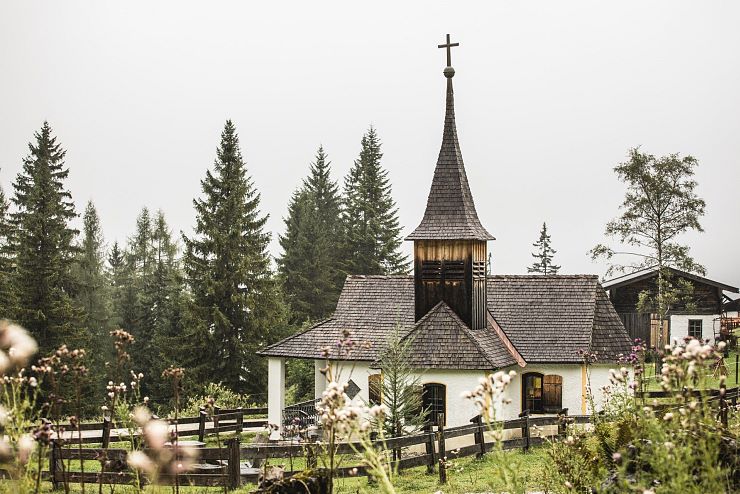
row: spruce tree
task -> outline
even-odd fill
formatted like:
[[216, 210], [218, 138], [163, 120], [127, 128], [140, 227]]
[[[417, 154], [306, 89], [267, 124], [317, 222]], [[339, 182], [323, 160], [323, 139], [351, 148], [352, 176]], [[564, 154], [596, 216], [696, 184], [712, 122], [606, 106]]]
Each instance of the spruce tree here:
[[[141, 371], [149, 374], [152, 360], [152, 343], [153, 335], [146, 329], [146, 319], [150, 310], [144, 299], [144, 291], [154, 274], [155, 258], [153, 222], [148, 208], [144, 207], [137, 217], [135, 233], [128, 239], [127, 251], [125, 257], [125, 278], [121, 301], [121, 327], [134, 336], [135, 340], [130, 353], [132, 357], [132, 366], [137, 372]], [[150, 378], [157, 378], [160, 376], [150, 376]]]
[[9, 204], [2, 188], [0, 186], [0, 319], [14, 319], [17, 307], [16, 304], [16, 295], [13, 280], [14, 258], [10, 242], [12, 234], [9, 213]]
[[152, 274], [144, 280], [142, 295], [142, 305], [145, 309], [141, 333], [147, 336], [143, 340], [145, 346], [142, 350], [142, 369], [150, 375], [142, 391], [150, 396], [155, 403], [160, 403], [172, 394], [171, 384], [160, 379], [162, 372], [171, 365], [179, 366], [179, 352], [182, 327], [180, 315], [182, 311], [182, 279], [177, 255], [178, 249], [162, 211], [158, 211], [153, 223], [152, 234], [152, 246], [154, 261]]
[[114, 242], [108, 255], [108, 276], [111, 292], [112, 308], [111, 327], [118, 328], [124, 327], [123, 320], [124, 320], [125, 290], [128, 284], [128, 277], [129, 271], [127, 268], [126, 255], [124, 250], [116, 240]]
[[344, 271], [349, 274], [399, 274], [408, 272], [408, 258], [400, 250], [402, 239], [396, 206], [391, 193], [391, 186], [386, 172], [381, 165], [381, 143], [372, 125], [362, 139], [360, 154], [344, 181], [344, 200], [345, 204], [343, 213], [344, 233]]
[[191, 314], [194, 322], [192, 332], [186, 339], [196, 347], [185, 364], [192, 368], [195, 379], [202, 383], [220, 382], [236, 392], [247, 393], [264, 390], [266, 383], [266, 364], [255, 352], [277, 338], [276, 330], [283, 327], [285, 312], [278, 284], [271, 271], [267, 247], [271, 236], [263, 230], [267, 219], [259, 210], [260, 196], [247, 174], [235, 127], [231, 121], [226, 121], [214, 166], [201, 182], [203, 197], [193, 200], [196, 211], [195, 235], [183, 237], [185, 245], [184, 265], [187, 282], [192, 295]]
[[105, 271], [105, 245], [99, 217], [93, 202], [89, 200], [83, 215], [83, 236], [77, 260], [74, 266], [74, 272], [78, 288], [75, 299], [79, 306], [85, 311], [85, 326], [96, 342], [102, 342], [107, 336], [111, 315], [111, 309], [109, 283]]
[[294, 193], [289, 204], [285, 235], [280, 237], [280, 244], [284, 254], [277, 260], [286, 297], [290, 303], [292, 322], [299, 324], [327, 317], [335, 308], [343, 282], [344, 275], [340, 267], [341, 231], [341, 200], [336, 182], [331, 180], [330, 169], [324, 150], [320, 147], [307, 177], [300, 188]]
[[545, 275], [553, 275], [557, 274], [561, 266], [555, 265], [553, 263], [553, 254], [557, 253], [551, 246], [551, 239], [547, 231], [546, 223], [544, 221], [540, 234], [539, 240], [532, 245], [537, 249], [532, 255], [536, 260], [531, 267], [528, 267], [528, 273], [539, 273]]
[[81, 313], [71, 301], [76, 288], [70, 271], [78, 253], [74, 241], [77, 231], [68, 225], [76, 215], [71, 195], [65, 188], [64, 183], [69, 173], [64, 163], [65, 152], [52, 134], [52, 129], [46, 121], [42, 128], [34, 134], [34, 142], [29, 143], [30, 154], [23, 160], [23, 167], [14, 184], [15, 193], [13, 199], [16, 211], [12, 214], [13, 234], [13, 247], [16, 259], [15, 282], [18, 292], [18, 305], [17, 320], [29, 330], [37, 340], [42, 354], [47, 353], [64, 342], [71, 347], [84, 345], [83, 335], [79, 328]]

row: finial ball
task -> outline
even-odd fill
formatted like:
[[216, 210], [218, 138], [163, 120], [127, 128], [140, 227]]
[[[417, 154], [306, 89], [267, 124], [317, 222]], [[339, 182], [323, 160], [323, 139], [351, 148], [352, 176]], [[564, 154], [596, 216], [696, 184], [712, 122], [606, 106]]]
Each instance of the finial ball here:
[[455, 71], [453, 67], [449, 66], [448, 66], [444, 69], [443, 73], [446, 78], [451, 78], [455, 75]]

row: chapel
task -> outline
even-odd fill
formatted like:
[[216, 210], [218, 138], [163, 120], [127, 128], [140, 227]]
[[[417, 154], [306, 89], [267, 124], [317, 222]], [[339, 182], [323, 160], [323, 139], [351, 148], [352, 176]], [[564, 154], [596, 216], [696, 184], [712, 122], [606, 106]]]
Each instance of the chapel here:
[[[453, 83], [454, 73], [449, 49], [459, 44], [450, 42], [448, 34], [446, 43], [439, 47], [447, 50], [445, 114], [441, 147], [432, 178], [424, 216], [418, 226], [405, 238], [414, 244], [413, 275], [367, 276], [359, 273], [346, 278], [334, 315], [259, 352], [269, 360], [269, 421], [282, 424], [285, 410], [285, 358], [311, 359], [315, 364], [315, 395], [318, 400], [327, 382], [320, 370], [325, 364], [325, 348], [335, 348], [346, 330], [357, 343], [349, 355], [337, 350], [328, 357], [351, 366], [349, 397], [371, 404], [382, 401], [376, 390], [383, 373], [377, 360], [390, 334], [397, 330], [410, 341], [410, 362], [422, 381], [424, 406], [435, 416], [443, 416], [447, 426], [465, 425], [477, 411], [461, 394], [476, 387], [479, 378], [493, 371], [513, 369], [517, 372], [509, 391], [512, 403], [503, 418], [514, 417], [525, 410], [529, 413], [556, 413], [567, 407], [573, 413], [588, 413], [587, 389], [596, 390], [608, 381], [609, 369], [631, 350], [631, 340], [596, 275], [521, 275], [487, 274], [488, 245], [494, 238], [480, 222], [466, 172], [456, 130]], [[583, 362], [586, 353], [596, 361]]]

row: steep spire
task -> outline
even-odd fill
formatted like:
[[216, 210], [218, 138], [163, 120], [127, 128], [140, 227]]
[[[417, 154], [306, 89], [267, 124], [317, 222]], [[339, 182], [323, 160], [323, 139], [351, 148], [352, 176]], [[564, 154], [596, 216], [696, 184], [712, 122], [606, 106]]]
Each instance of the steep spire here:
[[460, 44], [451, 42], [448, 33], [446, 43], [438, 47], [447, 49], [447, 60], [448, 64], [443, 73], [447, 79], [446, 108], [442, 143], [432, 183], [424, 216], [420, 224], [405, 240], [463, 239], [472, 240], [494, 240], [493, 236], [483, 227], [479, 221], [468, 182], [457, 136], [455, 120], [453, 87], [452, 82], [455, 72], [451, 65], [450, 48]]

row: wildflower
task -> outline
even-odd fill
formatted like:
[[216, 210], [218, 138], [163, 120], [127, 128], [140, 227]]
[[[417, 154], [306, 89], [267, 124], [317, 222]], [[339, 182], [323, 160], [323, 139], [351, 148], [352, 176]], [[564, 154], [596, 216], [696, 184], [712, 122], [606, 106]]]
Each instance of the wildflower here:
[[147, 408], [142, 406], [137, 406], [134, 410], [132, 414], [132, 418], [138, 425], [142, 426], [149, 422], [152, 417], [150, 412]]
[[566, 488], [571, 489], [573, 488], [573, 484], [570, 482], [565, 480], [564, 485]]
[[127, 464], [131, 467], [135, 469], [144, 471], [150, 474], [150, 475], [154, 473], [156, 466], [152, 460], [142, 451], [133, 451], [128, 454], [127, 459]]
[[663, 418], [664, 421], [670, 421], [673, 419], [674, 415], [672, 412], [669, 412], [665, 414]]
[[23, 434], [19, 439], [17, 445], [17, 454], [18, 462], [23, 465], [27, 464], [35, 444], [34, 438], [29, 434]]

